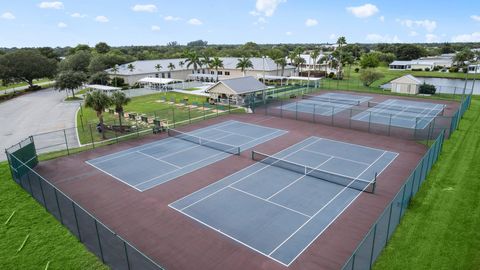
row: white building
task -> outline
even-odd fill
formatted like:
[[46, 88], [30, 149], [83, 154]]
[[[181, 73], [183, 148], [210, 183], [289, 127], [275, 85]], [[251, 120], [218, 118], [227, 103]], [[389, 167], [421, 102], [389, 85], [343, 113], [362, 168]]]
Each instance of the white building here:
[[413, 76], [409, 74], [403, 76], [391, 81], [391, 92], [393, 93], [414, 94], [418, 94], [419, 92], [419, 88], [422, 83], [422, 81]]
[[453, 64], [453, 60], [454, 54], [443, 54], [439, 56], [429, 57], [423, 57], [416, 60], [404, 61], [394, 61], [389, 64], [389, 69], [392, 70], [427, 70], [425, 69], [433, 70], [434, 67], [445, 68], [450, 68]]
[[468, 66], [468, 73], [473, 74], [480, 74], [480, 64], [473, 64]]
[[[196, 71], [193, 70], [193, 65], [187, 68], [186, 58], [172, 59], [145, 60], [128, 63], [118, 66], [118, 70], [108, 69], [105, 71], [112, 77], [119, 77], [124, 79], [127, 84], [132, 85], [142, 79], [147, 77], [180, 80], [196, 80], [212, 82], [230, 78], [243, 77], [244, 75], [242, 71], [236, 67], [238, 63], [238, 58], [230, 57], [221, 58], [224, 67], [218, 69], [218, 72], [205, 66], [198, 67]], [[245, 71], [245, 76], [254, 76], [260, 73], [268, 75], [275, 75], [290, 76], [295, 75], [295, 67], [288, 65], [283, 68], [277, 66], [273, 60], [269, 58], [249, 58], [253, 66]]]

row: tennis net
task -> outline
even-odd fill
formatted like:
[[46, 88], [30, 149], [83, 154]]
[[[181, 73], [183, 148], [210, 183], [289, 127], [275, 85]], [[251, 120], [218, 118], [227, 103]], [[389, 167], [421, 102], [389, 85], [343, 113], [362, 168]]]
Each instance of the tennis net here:
[[201, 145], [206, 147], [236, 155], [240, 155], [240, 147], [238, 146], [231, 145], [210, 140], [193, 135], [186, 133], [173, 129], [169, 129], [168, 131], [168, 135], [172, 137], [180, 139]]
[[256, 151], [252, 151], [252, 159], [263, 163], [295, 172], [306, 175], [323, 180], [343, 186], [348, 187], [353, 189], [370, 193], [374, 193], [375, 189], [376, 179], [372, 181], [368, 181], [354, 178], [309, 167], [309, 166], [299, 164], [289, 161], [264, 154]]
[[359, 100], [345, 99], [334, 98], [324, 97], [312, 95], [308, 95], [304, 94], [303, 96], [302, 94], [302, 99], [306, 99], [313, 100], [328, 102], [333, 103], [343, 104], [359, 106], [361, 102]]
[[368, 102], [368, 107], [373, 107], [377, 109], [389, 110], [400, 111], [415, 113], [419, 114], [423, 112], [426, 116], [430, 116], [443, 115], [444, 107], [440, 110], [432, 108], [427, 108], [412, 106], [404, 105], [406, 106], [384, 104], [373, 102]]

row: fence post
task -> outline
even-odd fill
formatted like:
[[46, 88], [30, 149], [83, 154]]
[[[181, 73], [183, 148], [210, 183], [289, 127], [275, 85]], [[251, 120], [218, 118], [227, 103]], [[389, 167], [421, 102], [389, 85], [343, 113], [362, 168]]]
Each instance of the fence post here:
[[391, 128], [392, 114], [389, 114], [389, 118], [388, 131], [388, 136], [392, 135], [391, 134]]
[[353, 110], [352, 108], [348, 109], [350, 110], [349, 119], [349, 129], [351, 129], [352, 116]]
[[127, 249], [126, 242], [122, 240], [124, 247], [125, 254], [127, 263], [127, 269], [131, 269], [130, 263], [128, 255], [128, 251]]
[[334, 126], [334, 111], [335, 107], [334, 106], [330, 107], [332, 108], [331, 117], [331, 126]]
[[313, 119], [313, 123], [315, 123], [315, 119], [316, 109], [316, 104], [313, 104], [313, 113], [312, 117]]
[[62, 212], [59, 204], [57, 192], [57, 190], [54, 186], [54, 190], [55, 198], [58, 210], [61, 224], [64, 225], [63, 221]]
[[75, 204], [72, 200], [71, 202], [72, 206], [75, 219], [75, 221], [77, 229], [78, 237], [80, 241], [81, 243], [82, 241], [82, 239], [79, 226], [77, 215], [76, 211]]
[[175, 109], [176, 108], [172, 107], [172, 110], [173, 124], [174, 129], [176, 126], [175, 113]]
[[[414, 135], [414, 139], [416, 139], [417, 129], [418, 121], [418, 117], [416, 117], [415, 120]], [[428, 141], [428, 138], [427, 139]]]
[[203, 117], [203, 121], [204, 119], [205, 121], [206, 117], [205, 102], [202, 102]]
[[371, 251], [370, 262], [369, 264], [371, 269], [371, 267], [373, 262], [374, 249], [375, 245], [376, 231], [378, 223], [377, 222], [374, 226], [373, 235], [372, 247]]
[[67, 153], [67, 155], [71, 154], [69, 153], [69, 149], [67, 139], [66, 132], [64, 128], [63, 130], [65, 142]]
[[93, 217], [96, 231], [96, 234], [99, 245], [101, 258], [103, 263], [105, 263], [105, 262], [103, 254], [102, 246], [98, 230], [97, 220], [94, 218]]
[[298, 103], [296, 100], [295, 107], [295, 119], [298, 120]]
[[393, 205], [393, 200], [390, 204], [389, 216], [388, 220], [387, 231], [386, 235], [385, 246], [388, 242], [390, 229], [391, 218]]
[[189, 124], [191, 124], [191, 110], [189, 106], [188, 108], [188, 114]]
[[368, 133], [370, 133], [371, 119], [372, 112], [370, 110], [369, 114], [368, 129]]

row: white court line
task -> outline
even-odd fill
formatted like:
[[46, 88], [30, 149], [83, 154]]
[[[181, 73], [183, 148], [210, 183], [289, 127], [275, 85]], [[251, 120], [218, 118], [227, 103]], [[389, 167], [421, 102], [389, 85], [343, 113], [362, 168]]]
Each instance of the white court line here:
[[359, 161], [352, 160], [350, 159], [337, 156], [334, 156], [319, 152], [312, 150], [305, 149], [302, 151], [314, 153], [320, 155], [328, 157], [334, 157], [334, 158], [343, 160], [348, 161], [354, 163], [365, 165], [370, 165], [370, 163], [363, 162]]
[[[260, 172], [273, 165], [267, 165], [247, 175], [242, 177], [236, 181], [202, 198], [191, 204], [186, 206], [181, 209], [182, 211], [187, 208], [192, 206], [210, 197], [227, 188], [230, 187], [235, 184], [242, 181], [247, 178]], [[316, 142], [321, 139], [316, 138], [315, 141], [312, 142], [288, 154], [283, 158], [285, 158], [293, 154], [298, 152], [304, 148]], [[240, 170], [243, 171], [247, 168]], [[227, 177], [231, 177], [231, 174], [230, 176]]]
[[236, 188], [232, 186], [229, 186], [229, 188], [245, 194], [263, 201], [280, 207], [285, 209], [289, 211], [291, 211], [304, 216], [308, 218], [312, 217], [306, 214], [290, 208], [285, 206], [268, 200], [260, 197], [256, 195], [250, 193], [241, 189]]
[[241, 134], [235, 132], [231, 132], [226, 130], [217, 129], [215, 128], [213, 129], [219, 131], [223, 132], [231, 134], [229, 135], [234, 135], [244, 137], [251, 139], [255, 139], [255, 137], [252, 137], [247, 135]]
[[[278, 191], [267, 198], [267, 202], [268, 201], [275, 196], [280, 193], [284, 190], [291, 186], [300, 180], [306, 177], [308, 175], [306, 174], [298, 178], [294, 181], [288, 185]], [[330, 158], [320, 164], [313, 169], [316, 169], [324, 164], [333, 158], [334, 157], [330, 157]]]
[[134, 186], [111, 174], [90, 163], [87, 160], [86, 163], [100, 171], [104, 173], [121, 182], [133, 188], [138, 191], [142, 192], [143, 191]]
[[[273, 254], [278, 249], [289, 240], [306, 225], [316, 216], [324, 209], [328, 206], [342, 193], [349, 187], [347, 186], [342, 189], [329, 201], [321, 208], [308, 220], [295, 231], [271, 252], [269, 255]], [[378, 161], [386, 152], [385, 150], [384, 153], [377, 158], [373, 163], [362, 172], [359, 175], [363, 174], [366, 171]], [[360, 191], [358, 195], [352, 200], [354, 200], [362, 193], [364, 192]], [[357, 175], [357, 178], [352, 181], [352, 182], [356, 180], [358, 177]], [[324, 228], [323, 232], [326, 228]]]
[[138, 153], [145, 156], [161, 162], [166, 164], [177, 168], [177, 169], [181, 169], [182, 168], [178, 166], [169, 162], [162, 160], [150, 155], [137, 151], [136, 153]]

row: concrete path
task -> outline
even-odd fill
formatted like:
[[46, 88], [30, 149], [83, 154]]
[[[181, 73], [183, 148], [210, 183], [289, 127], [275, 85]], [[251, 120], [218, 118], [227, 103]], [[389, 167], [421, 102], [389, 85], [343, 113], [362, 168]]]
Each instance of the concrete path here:
[[40, 152], [47, 152], [61, 149], [65, 149], [65, 135], [67, 139], [69, 147], [78, 146], [75, 130], [75, 113], [79, 106], [79, 102], [67, 102], [63, 101], [66, 96], [65, 92], [59, 92], [50, 88], [17, 97], [13, 99], [0, 103], [0, 161], [6, 159], [4, 149], [31, 135], [69, 128], [66, 133], [58, 132], [45, 134], [34, 137], [37, 148], [42, 148], [48, 145], [49, 147]]

